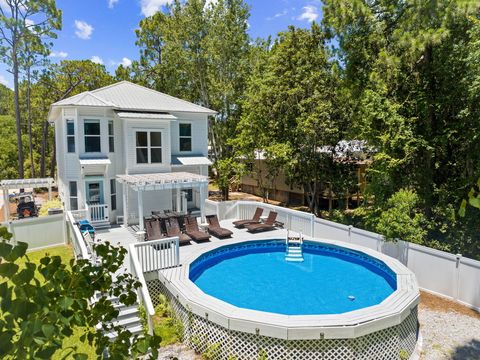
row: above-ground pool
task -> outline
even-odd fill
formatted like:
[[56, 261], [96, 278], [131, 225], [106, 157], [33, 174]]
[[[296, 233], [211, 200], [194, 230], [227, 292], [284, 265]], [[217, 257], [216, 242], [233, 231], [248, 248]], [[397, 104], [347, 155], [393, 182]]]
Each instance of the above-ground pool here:
[[183, 325], [183, 341], [199, 352], [215, 352], [218, 359], [256, 360], [260, 358], [302, 360], [345, 360], [368, 359], [396, 360], [410, 357], [416, 345], [418, 333], [417, 307], [419, 302], [419, 290], [414, 274], [399, 261], [370, 249], [337, 241], [309, 239], [303, 243], [303, 262], [287, 262], [285, 256], [286, 245], [284, 240], [279, 240], [278, 235], [252, 235], [252, 240], [234, 239], [208, 243], [189, 249], [188, 255], [183, 258], [180, 266], [158, 272], [158, 278], [147, 283], [151, 294], [163, 294], [168, 298], [177, 317]]
[[203, 292], [233, 305], [243, 308], [288, 315], [339, 314], [379, 304], [396, 290], [396, 275], [383, 262], [364, 254], [334, 246], [328, 246], [313, 242], [304, 242], [303, 247], [304, 262], [290, 262], [285, 260], [285, 240], [272, 240], [233, 245], [205, 254], [194, 262], [190, 268], [190, 278]]

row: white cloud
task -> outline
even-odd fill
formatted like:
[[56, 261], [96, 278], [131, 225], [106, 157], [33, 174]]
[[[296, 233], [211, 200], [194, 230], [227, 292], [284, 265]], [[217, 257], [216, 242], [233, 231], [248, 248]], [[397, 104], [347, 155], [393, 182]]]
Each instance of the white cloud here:
[[35, 25], [34, 21], [30, 19], [26, 18], [28, 19], [25, 19], [25, 22], [26, 26], [30, 27], [31, 26]]
[[206, 0], [204, 6], [204, 10], [212, 6], [215, 6], [218, 1], [219, 0]]
[[173, 2], [173, 0], [142, 0], [140, 1], [141, 7], [141, 11], [144, 16], [152, 16], [164, 6]]
[[103, 65], [104, 63], [102, 58], [96, 55], [95, 55], [93, 56], [92, 56], [90, 60], [94, 63], [98, 64]]
[[7, 79], [2, 75], [0, 73], [0, 84], [2, 84], [8, 87], [9, 87], [9, 83]]
[[108, 6], [110, 9], [114, 7], [119, 0], [108, 0]]
[[288, 12], [287, 9], [285, 9], [281, 12], [277, 13], [274, 15], [270, 17], [265, 18], [270, 21], [271, 20], [273, 20], [277, 18], [282, 17], [286, 15], [287, 15]]
[[119, 63], [125, 67], [127, 67], [131, 65], [132, 63], [132, 61], [126, 57], [123, 57], [121, 62]]
[[83, 21], [77, 20], [75, 20], [75, 27], [76, 29], [75, 34], [80, 38], [85, 40], [90, 38], [94, 29], [92, 26], [87, 23]]
[[310, 22], [311, 22], [315, 21], [318, 17], [319, 15], [317, 7], [311, 5], [303, 7], [303, 13], [296, 19], [301, 20], [306, 20]]
[[50, 57], [55, 58], [66, 58], [68, 55], [68, 53], [63, 51], [52, 51], [49, 55]]

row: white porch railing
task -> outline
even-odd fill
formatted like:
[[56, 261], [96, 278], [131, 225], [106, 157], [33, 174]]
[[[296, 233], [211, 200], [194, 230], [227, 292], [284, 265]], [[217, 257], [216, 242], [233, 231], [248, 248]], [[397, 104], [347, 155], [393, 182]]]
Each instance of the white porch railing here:
[[130, 268], [132, 275], [138, 278], [141, 285], [138, 289], [138, 298], [145, 308], [146, 312], [148, 328], [148, 333], [153, 335], [153, 318], [155, 311], [150, 295], [144, 275], [145, 272], [149, 272], [171, 267], [179, 266], [179, 237], [164, 239], [145, 242], [130, 244], [129, 246]]
[[83, 209], [79, 210], [75, 210], [69, 211], [76, 223], [77, 221], [88, 219], [88, 213], [87, 209]]
[[87, 207], [87, 213], [91, 222], [107, 221], [109, 220], [109, 216], [108, 205], [106, 204], [87, 204], [86, 209]]
[[91, 257], [84, 239], [79, 229], [75, 224], [78, 220], [75, 219], [71, 211], [66, 212], [67, 220], [67, 228], [69, 240], [71, 241], [74, 249], [75, 254], [77, 258], [88, 259]]
[[285, 228], [300, 233], [313, 237], [314, 237], [315, 227], [315, 216], [312, 214], [268, 204], [254, 201], [237, 201], [233, 206], [226, 211], [223, 217], [225, 219], [247, 219], [252, 218], [257, 207], [264, 209], [264, 216], [270, 211], [274, 211], [277, 212], [277, 221], [282, 222]]

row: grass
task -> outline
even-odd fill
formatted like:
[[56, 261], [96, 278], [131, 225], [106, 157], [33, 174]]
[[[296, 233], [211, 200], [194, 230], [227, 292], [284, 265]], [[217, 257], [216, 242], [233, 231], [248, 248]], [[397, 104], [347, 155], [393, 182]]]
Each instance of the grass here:
[[[73, 353], [65, 357], [70, 351], [70, 349], [74, 348], [76, 353], [84, 353], [88, 355], [88, 359], [96, 359], [95, 348], [86, 343], [80, 342], [80, 336], [84, 334], [85, 328], [74, 328], [72, 336], [64, 339], [63, 344], [63, 348], [54, 353], [51, 359], [53, 360], [68, 359], [73, 359]], [[27, 255], [30, 261], [37, 264], [40, 264], [40, 259], [47, 255], [50, 256], [60, 256], [62, 260], [62, 263], [69, 264], [69, 262], [73, 257], [73, 251], [71, 246], [63, 245], [50, 248], [28, 252]], [[22, 268], [26, 261], [26, 258], [22, 258], [17, 261], [17, 264]], [[41, 283], [44, 281], [42, 276], [38, 274], [38, 279]]]
[[175, 318], [175, 317], [170, 304], [164, 295], [160, 295], [160, 303], [156, 306], [155, 311], [155, 316], [153, 317], [154, 333], [159, 336], [160, 336], [162, 340], [160, 345], [165, 346], [177, 343], [179, 343], [181, 340], [183, 329], [181, 322]]

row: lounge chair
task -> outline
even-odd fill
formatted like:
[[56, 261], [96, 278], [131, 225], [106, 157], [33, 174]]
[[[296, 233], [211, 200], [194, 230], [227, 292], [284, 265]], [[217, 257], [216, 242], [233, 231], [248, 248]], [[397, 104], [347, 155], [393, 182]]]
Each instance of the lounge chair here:
[[247, 230], [248, 231], [253, 233], [254, 232], [259, 232], [268, 231], [276, 229], [275, 223], [277, 215], [277, 212], [271, 211], [270, 211], [268, 216], [264, 223], [257, 224], [253, 224], [246, 226]]
[[212, 237], [208, 234], [199, 230], [198, 225], [196, 218], [189, 216], [188, 215], [185, 219], [186, 234], [190, 236], [195, 242], [207, 241]]
[[227, 229], [220, 226], [219, 221], [216, 215], [207, 215], [206, 218], [208, 225], [207, 229], [209, 233], [218, 238], [226, 238], [230, 237], [234, 233], [233, 232]]
[[144, 222], [146, 232], [146, 236], [145, 240], [156, 240], [161, 239], [167, 237], [162, 233], [159, 220], [151, 219], [145, 219]]
[[181, 232], [179, 224], [177, 218], [173, 217], [165, 221], [165, 223], [167, 230], [167, 236], [170, 237], [174, 237], [178, 236], [179, 238], [179, 242], [181, 245], [186, 244], [190, 244], [191, 239], [188, 235]]
[[238, 228], [243, 228], [247, 226], [247, 225], [256, 224], [260, 224], [260, 219], [264, 209], [257, 207], [255, 211], [255, 213], [252, 219], [238, 220], [233, 222], [233, 225]]

